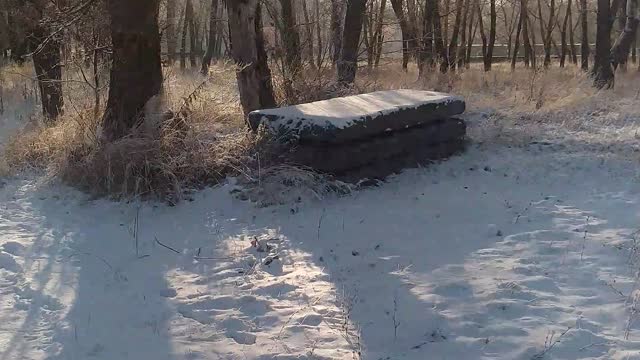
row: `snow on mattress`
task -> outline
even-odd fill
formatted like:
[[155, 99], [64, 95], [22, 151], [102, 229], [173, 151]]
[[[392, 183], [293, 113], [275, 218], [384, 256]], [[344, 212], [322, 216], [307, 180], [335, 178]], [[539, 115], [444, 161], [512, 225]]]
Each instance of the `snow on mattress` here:
[[[294, 134], [302, 138], [308, 138], [319, 137], [321, 141], [329, 141], [331, 136], [341, 137], [342, 131], [353, 127], [370, 128], [364, 131], [353, 131], [345, 137], [351, 139], [391, 130], [396, 130], [416, 125], [439, 118], [446, 118], [464, 112], [464, 99], [459, 96], [435, 92], [403, 89], [399, 90], [381, 91], [365, 94], [331, 99], [293, 106], [255, 111], [249, 114], [249, 118], [254, 124], [263, 123], [270, 129], [280, 134]], [[411, 112], [410, 116], [393, 116], [405, 111]]]

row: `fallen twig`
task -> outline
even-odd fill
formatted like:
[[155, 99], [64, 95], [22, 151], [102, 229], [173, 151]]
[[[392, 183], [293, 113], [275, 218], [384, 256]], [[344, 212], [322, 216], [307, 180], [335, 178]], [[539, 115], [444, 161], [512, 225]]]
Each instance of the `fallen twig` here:
[[156, 243], [169, 250], [174, 252], [178, 254], [181, 254], [181, 252], [180, 252], [175, 249], [164, 244], [159, 241], [157, 237], [154, 237]]

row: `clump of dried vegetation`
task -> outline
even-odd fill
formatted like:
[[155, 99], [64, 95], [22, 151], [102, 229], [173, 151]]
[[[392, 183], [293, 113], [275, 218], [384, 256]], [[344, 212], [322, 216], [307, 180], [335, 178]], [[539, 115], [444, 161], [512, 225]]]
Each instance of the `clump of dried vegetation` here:
[[[208, 77], [166, 68], [164, 98], [155, 99], [146, 107], [147, 120], [130, 136], [111, 144], [101, 145], [98, 139], [99, 118], [96, 114], [95, 104], [81, 81], [73, 81], [73, 74], [65, 84], [66, 108], [65, 115], [52, 125], [44, 126], [38, 122], [37, 116], [32, 117], [30, 124], [12, 136], [3, 146], [2, 167], [7, 174], [28, 170], [44, 171], [52, 177], [99, 196], [158, 196], [174, 202], [191, 190], [216, 184], [230, 176], [237, 176], [256, 186], [273, 183], [263, 179], [283, 169], [301, 179], [311, 179], [317, 184], [322, 177], [303, 174], [281, 163], [268, 137], [247, 132], [237, 94], [234, 68], [226, 63], [213, 66]], [[396, 65], [383, 65], [378, 69], [360, 71], [354, 88], [338, 91], [333, 84], [334, 73], [329, 69], [307, 72], [285, 92], [283, 79], [275, 73], [274, 80], [276, 94], [282, 105], [301, 103], [338, 96], [393, 88], [418, 88], [456, 93], [466, 96], [470, 113], [483, 113], [488, 122], [496, 131], [470, 134], [486, 142], [488, 133], [497, 141], [505, 139], [502, 133], [518, 127], [530, 137], [553, 131], [565, 131], [580, 135], [583, 139], [614, 140], [634, 139], [632, 128], [637, 128], [638, 90], [633, 84], [639, 75], [631, 71], [618, 82], [614, 92], [599, 92], [593, 89], [587, 75], [574, 68], [542, 70], [518, 69], [513, 71], [506, 65], [497, 64], [489, 74], [475, 66], [456, 74], [436, 74], [424, 80], [418, 80], [415, 68], [405, 73]], [[22, 93], [24, 101], [38, 92], [23, 90], [34, 86], [23, 68], [4, 71], [3, 82], [5, 104], [8, 93]], [[173, 114], [168, 121], [164, 116], [168, 109]], [[616, 131], [603, 130], [615, 125]], [[321, 186], [321, 192], [332, 187]]]

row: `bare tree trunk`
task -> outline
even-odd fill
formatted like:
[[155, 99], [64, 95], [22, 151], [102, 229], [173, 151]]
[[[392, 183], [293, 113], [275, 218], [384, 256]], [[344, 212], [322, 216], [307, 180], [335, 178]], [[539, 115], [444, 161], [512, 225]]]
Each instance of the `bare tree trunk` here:
[[[407, 6], [407, 17], [409, 26], [411, 30], [410, 31], [414, 36], [415, 42], [416, 50], [418, 46], [418, 40], [417, 38], [420, 33], [419, 29], [417, 12], [415, 0], [406, 0]], [[423, 31], [424, 33], [424, 28]]]
[[448, 67], [454, 70], [456, 66], [456, 61], [458, 41], [458, 37], [462, 20], [462, 16], [463, 0], [456, 0], [456, 13], [453, 27], [452, 32], [451, 40], [449, 44], [448, 53]]
[[488, 43], [484, 27], [484, 23], [482, 10], [483, 10], [481, 5], [480, 4], [480, 0], [476, 0], [476, 6], [478, 14], [478, 21], [480, 30], [480, 34], [482, 42], [482, 54], [483, 62], [484, 62], [487, 55], [487, 51]]
[[[230, 32], [231, 52], [237, 67], [236, 74], [240, 99], [245, 115], [252, 111], [259, 109], [277, 107], [274, 95], [270, 70], [268, 66], [262, 31], [262, 24], [260, 4], [259, 0], [243, 0], [241, 1], [226, 1]], [[259, 124], [248, 124], [252, 130], [256, 131]]]
[[[546, 69], [550, 65], [551, 59], [551, 37], [554, 24], [555, 12], [555, 1], [551, 0], [549, 8], [550, 8], [550, 12], [548, 22], [545, 26], [543, 14], [542, 13], [542, 8], [541, 4], [542, 0], [538, 0], [537, 4], [539, 21], [539, 27], [541, 38], [542, 44], [543, 42], [544, 58], [543, 64]], [[535, 40], [532, 45], [535, 47]]]
[[630, 50], [637, 33], [639, 23], [638, 16], [638, 7], [637, 0], [627, 0], [626, 18], [626, 22], [623, 31], [619, 36], [611, 49], [611, 60], [613, 68], [616, 69], [618, 65], [624, 64], [629, 55]]
[[516, 63], [520, 44], [519, 41], [524, 21], [522, 15], [522, 10], [518, 20], [517, 28], [515, 36], [515, 41], [512, 55], [511, 64], [511, 70], [515, 70]]
[[551, 50], [552, 34], [555, 23], [555, 0], [550, 0], [550, 12], [547, 26], [546, 31], [546, 35], [547, 36], [543, 37], [544, 41], [545, 53], [544, 62], [544, 66], [547, 67], [551, 64]]
[[465, 57], [466, 55], [466, 66], [467, 70], [470, 67], [471, 59], [472, 46], [475, 38], [477, 28], [476, 11], [476, 7], [474, 3], [472, 6], [471, 2], [476, 0], [470, 0], [468, 6], [470, 7], [470, 11], [468, 23], [467, 47]]
[[188, 15], [185, 16], [185, 21], [188, 17], [189, 21], [189, 36], [190, 46], [189, 57], [191, 69], [197, 67], [197, 62], [196, 58], [198, 54], [197, 45], [197, 33], [195, 19], [195, 14], [193, 8], [192, 0], [187, 0], [186, 3], [186, 10], [185, 10]]
[[386, 9], [386, 0], [380, 0], [380, 5], [377, 20], [374, 39], [375, 39], [375, 61], [374, 65], [376, 69], [379, 64], [381, 56], [384, 37], [383, 29], [385, 9]]
[[[230, 51], [229, 30], [228, 21], [225, 19], [226, 7], [223, 0], [222, 6], [219, 6], [219, 13], [218, 18], [221, 20], [217, 24], [218, 29], [217, 30], [218, 37], [216, 51], [217, 57], [220, 58], [224, 55], [222, 50], [224, 46], [226, 56], [230, 56]], [[224, 24], [227, 24], [226, 28]], [[225, 32], [225, 28], [227, 30], [225, 34]]]
[[561, 30], [561, 46], [560, 63], [560, 67], [564, 67], [568, 50], [567, 41], [567, 29], [569, 25], [569, 20], [571, 16], [571, 8], [572, 0], [568, 0], [567, 7]]
[[[446, 45], [449, 41], [449, 16], [451, 11], [450, 9], [450, 5], [451, 1], [450, 0], [446, 0], [442, 2], [444, 3], [443, 29], [443, 40]], [[456, 10], [457, 12], [457, 7]], [[454, 21], [455, 23], [455, 18]]]
[[609, 0], [597, 0], [597, 20], [596, 45], [594, 63], [592, 74], [595, 87], [600, 89], [605, 88], [610, 88], [613, 86], [614, 76], [613, 69], [610, 62], [611, 36], [611, 28], [612, 26]]
[[318, 49], [317, 54], [317, 66], [318, 68], [322, 67], [324, 52], [322, 33], [320, 9], [320, 0], [315, 0], [315, 23], [316, 27], [317, 49]]
[[401, 32], [402, 40], [402, 68], [404, 71], [408, 71], [408, 65], [411, 54], [410, 49], [410, 42], [415, 38], [415, 34], [411, 34], [405, 14], [403, 7], [403, 0], [390, 0], [393, 9], [396, 16], [398, 20]]
[[637, 44], [637, 32], [635, 37], [634, 35], [632, 46], [631, 49], [631, 55], [632, 63], [635, 64], [637, 63], [637, 53], [636, 55], [637, 48], [636, 42]]
[[218, 6], [219, 0], [212, 0], [210, 12], [209, 17], [209, 33], [207, 46], [207, 50], [203, 58], [202, 63], [201, 72], [206, 75], [209, 71], [209, 67], [212, 59], [214, 55], [217, 42], [217, 24]]
[[337, 66], [337, 77], [340, 84], [346, 85], [354, 83], [357, 70], [358, 52], [360, 37], [362, 31], [363, 19], [366, 7], [367, 0], [350, 0], [347, 5], [345, 18], [341, 52], [341, 56]]
[[176, 59], [177, 40], [176, 35], [176, 0], [167, 0], [166, 11], [166, 30], [165, 28], [167, 47], [169, 64], [173, 65]]
[[581, 5], [580, 9], [581, 17], [580, 15], [581, 27], [581, 66], [582, 70], [587, 71], [588, 69], [589, 57], [590, 53], [588, 35], [588, 24], [587, 20], [588, 14], [587, 4], [587, 0], [580, 0]]
[[490, 23], [489, 42], [486, 54], [484, 58], [484, 71], [490, 71], [492, 66], [493, 58], [493, 54], [495, 45], [496, 37], [497, 17], [496, 4], [496, 0], [490, 0]]
[[[298, 76], [301, 69], [301, 51], [299, 34], [296, 27], [295, 14], [291, 0], [280, 0], [281, 7], [282, 27], [280, 33], [284, 49], [285, 61], [285, 67], [288, 74], [284, 74], [287, 81], [291, 81]], [[308, 14], [306, 11], [306, 1], [302, 0], [303, 6], [305, 10], [305, 20], [307, 23], [304, 27], [308, 28]], [[313, 44], [308, 41], [313, 39], [307, 36], [307, 45], [312, 47], [310, 56], [313, 60], [312, 48]]]
[[[504, 28], [507, 34], [506, 33], [507, 39], [507, 56], [509, 60], [511, 58], [512, 40], [513, 33], [512, 29], [508, 20], [507, 14], [504, 3], [500, 3], [500, 7], [503, 17]], [[515, 4], [511, 6], [512, 10], [512, 15], [514, 15], [516, 6], [515, 5]]]
[[[619, 9], [617, 9], [616, 18], [618, 25], [618, 29], [619, 33], [625, 32], [624, 31], [626, 25], [627, 11], [628, 4], [627, 0], [621, 0], [620, 3]], [[612, 11], [614, 10], [612, 7]]]
[[535, 55], [535, 33], [533, 27], [530, 26], [528, 14], [528, 9], [527, 0], [521, 0], [521, 15], [523, 20], [522, 27], [522, 37], [524, 49], [525, 61], [525, 66], [527, 67], [531, 66], [535, 67], [535, 61], [536, 63]]
[[371, 0], [367, 6], [368, 8], [366, 14], [364, 14], [363, 23], [363, 32], [364, 30], [363, 38], [365, 47], [367, 54], [367, 67], [370, 71], [373, 67], [374, 55], [374, 44], [375, 40], [374, 37], [373, 24], [375, 21], [375, 17], [373, 9], [373, 5], [376, 0]]
[[343, 0], [331, 0], [331, 27], [332, 49], [332, 58], [334, 66], [339, 61], [340, 55], [342, 39], [343, 9]]
[[435, 2], [431, 0], [426, 0], [423, 19], [422, 49], [420, 53], [419, 66], [419, 77], [422, 78], [425, 76], [427, 70], [431, 70], [435, 67], [434, 44], [434, 19], [433, 15], [434, 11], [433, 7]]
[[43, 24], [37, 24], [32, 34], [33, 47], [35, 50], [33, 54], [33, 60], [36, 76], [41, 97], [43, 115], [47, 123], [53, 122], [61, 114], [64, 103], [63, 99], [62, 82], [61, 45], [61, 40], [57, 37], [50, 37], [51, 30]]
[[434, 3], [433, 21], [434, 25], [434, 41], [436, 53], [438, 53], [441, 59], [440, 70], [442, 73], [446, 73], [448, 69], [448, 65], [447, 48], [442, 35], [441, 17], [439, 9], [439, 4], [438, 0], [426, 0], [429, 1], [433, 1]]
[[574, 65], [577, 65], [578, 62], [577, 57], [577, 50], [575, 44], [574, 31], [573, 20], [572, 9], [573, 5], [568, 9], [572, 11], [570, 11], [568, 29], [569, 27], [569, 45], [571, 56], [571, 60]]
[[143, 110], [146, 103], [161, 92], [163, 79], [161, 64], [161, 55], [160, 36], [158, 23], [159, 9], [159, 0], [109, 0], [108, 7], [111, 22], [112, 60], [108, 101], [103, 119], [102, 137], [104, 141], [110, 142], [125, 136], [137, 125], [144, 116]]
[[458, 47], [457, 56], [457, 65], [460, 70], [464, 67], [466, 60], [466, 46], [467, 38], [466, 40], [467, 34], [467, 24], [469, 12], [469, 7], [470, 0], [465, 0], [463, 6], [463, 15], [461, 24], [460, 29], [461, 27], [460, 34], [460, 43]]
[[[300, 0], [301, 5], [302, 3], [303, 14], [305, 22], [304, 28], [306, 33], [306, 40], [307, 48], [306, 46], [308, 60], [311, 65], [314, 66], [314, 50], [313, 41], [313, 26], [311, 22], [306, 0]], [[287, 1], [292, 1], [290, 0], [284, 0]]]
[[187, 39], [189, 28], [190, 20], [188, 16], [187, 5], [185, 5], [185, 9], [183, 9], [183, 13], [182, 34], [181, 42], [180, 57], [180, 68], [185, 70], [186, 66], [186, 57]]

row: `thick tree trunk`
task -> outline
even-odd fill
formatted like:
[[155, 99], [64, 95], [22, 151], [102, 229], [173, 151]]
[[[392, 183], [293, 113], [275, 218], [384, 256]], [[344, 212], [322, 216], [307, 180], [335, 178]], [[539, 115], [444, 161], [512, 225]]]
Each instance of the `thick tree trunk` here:
[[495, 45], [496, 37], [497, 17], [496, 4], [496, 0], [490, 0], [490, 20], [489, 41], [486, 54], [484, 58], [484, 71], [490, 71], [492, 66], [493, 58], [493, 54]]
[[113, 141], [127, 135], [139, 122], [144, 116], [143, 111], [145, 104], [153, 97], [161, 92], [163, 79], [160, 52], [160, 38], [158, 22], [159, 8], [159, 0], [109, 0], [108, 6], [111, 22], [112, 54], [112, 62], [110, 79], [109, 96], [103, 120], [103, 131], [102, 136], [104, 141]]
[[637, 0], [627, 0], [627, 8], [625, 12], [626, 16], [626, 22], [623, 31], [617, 39], [611, 50], [611, 60], [613, 68], [616, 69], [618, 65], [625, 63], [637, 33], [639, 23], [638, 14], [638, 7]]
[[[288, 74], [284, 75], [287, 77], [286, 81], [290, 81], [298, 76], [301, 69], [301, 56], [300, 39], [295, 19], [295, 13], [293, 7], [292, 0], [280, 0], [281, 7], [282, 29], [280, 29], [280, 33], [285, 53], [285, 64]], [[305, 13], [305, 21], [308, 23], [308, 13], [306, 11], [306, 5], [304, 5]], [[307, 45], [311, 47], [311, 53], [312, 51], [312, 44], [309, 44], [309, 37], [307, 37]], [[305, 0], [302, 0], [303, 4], [306, 4]], [[313, 58], [312, 52], [309, 57]], [[308, 24], [304, 26], [308, 28]]]
[[218, 21], [217, 17], [219, 0], [212, 0], [210, 12], [209, 17], [209, 32], [207, 46], [207, 50], [203, 58], [201, 70], [202, 74], [208, 74], [211, 61], [214, 56], [216, 49], [218, 34], [217, 36]]
[[588, 24], [587, 20], [588, 14], [587, 4], [587, 0], [580, 0], [580, 5], [581, 37], [581, 66], [582, 70], [587, 71], [588, 69], [590, 50], [589, 46], [588, 33]]
[[609, 0], [597, 0], [597, 20], [596, 45], [594, 63], [592, 74], [595, 87], [600, 89], [605, 88], [610, 88], [613, 86], [614, 76], [613, 69], [610, 62], [611, 36], [611, 29], [612, 25]]
[[342, 45], [342, 38], [343, 34], [342, 30], [343, 18], [343, 0], [331, 0], [331, 34], [332, 52], [332, 56], [333, 64], [336, 65], [340, 57], [340, 53]]
[[346, 85], [354, 83], [358, 65], [358, 51], [361, 33], [362, 33], [363, 19], [365, 12], [367, 0], [350, 0], [347, 5], [342, 42], [341, 55], [337, 65], [337, 71], [338, 83]]
[[63, 100], [62, 81], [61, 46], [60, 40], [56, 37], [49, 38], [50, 32], [48, 28], [39, 24], [36, 27], [33, 33], [33, 48], [36, 49], [33, 55], [33, 59], [36, 76], [41, 97], [43, 115], [47, 123], [53, 122], [61, 114], [64, 102]]
[[176, 31], [176, 0], [167, 0], [166, 11], [166, 29], [165, 29], [168, 57], [169, 65], [173, 65], [176, 59], [177, 44]]
[[[231, 47], [231, 53], [237, 65], [236, 74], [240, 99], [245, 115], [254, 110], [277, 107], [273, 92], [271, 73], [268, 66], [262, 31], [262, 24], [259, 0], [239, 0], [231, 1], [226, 1], [229, 22]], [[259, 124], [249, 124], [252, 130], [256, 131]]]

